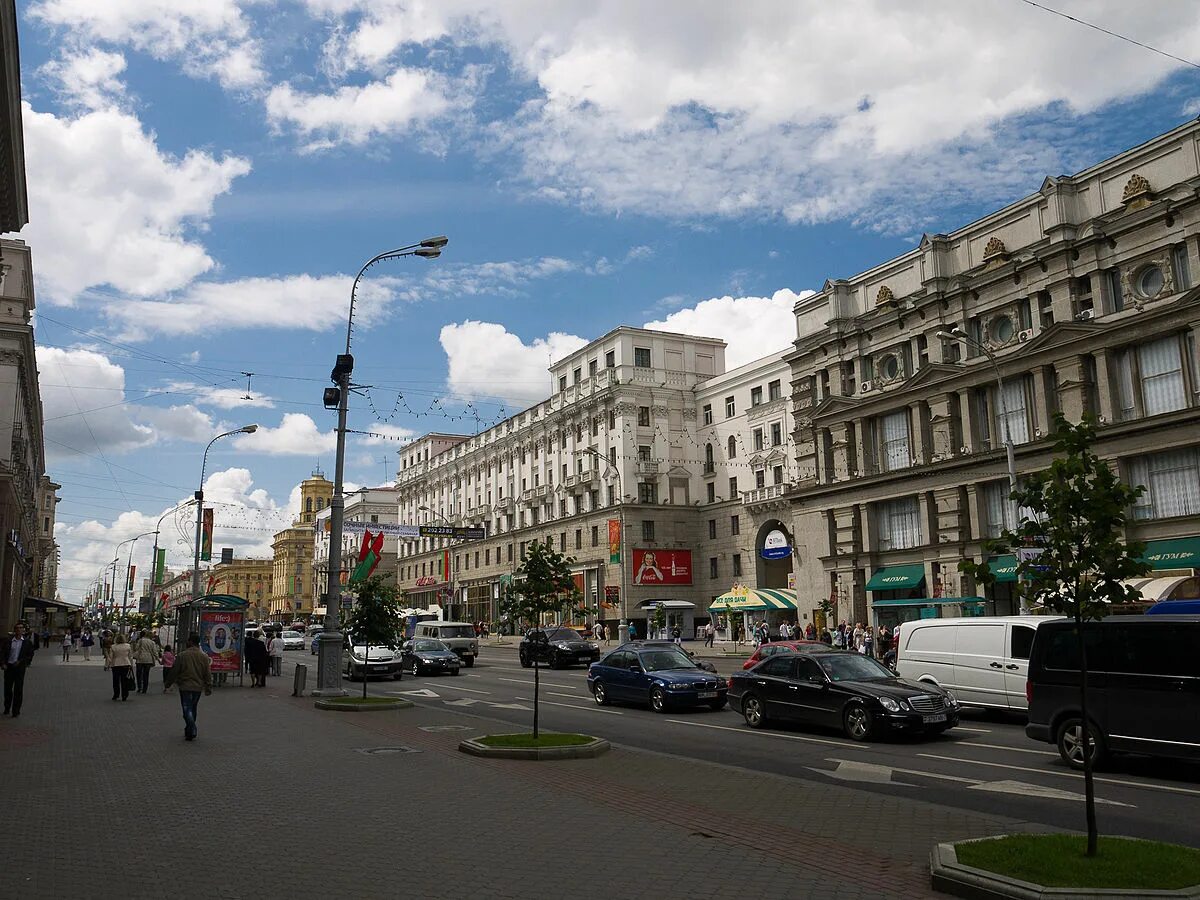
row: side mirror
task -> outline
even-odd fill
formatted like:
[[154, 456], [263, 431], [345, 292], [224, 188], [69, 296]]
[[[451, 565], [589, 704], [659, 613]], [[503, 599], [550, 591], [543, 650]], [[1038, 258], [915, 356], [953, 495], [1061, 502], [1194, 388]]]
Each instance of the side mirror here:
[[641, 673], [642, 669], [641, 665], [637, 662], [631, 662], [628, 669], [632, 672]]

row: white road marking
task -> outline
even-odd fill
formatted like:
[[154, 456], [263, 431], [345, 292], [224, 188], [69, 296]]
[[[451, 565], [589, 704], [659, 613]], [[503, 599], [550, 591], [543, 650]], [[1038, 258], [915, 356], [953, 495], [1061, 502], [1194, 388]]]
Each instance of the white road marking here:
[[468, 692], [471, 693], [483, 694], [487, 695], [492, 693], [489, 691], [485, 691], [476, 689], [472, 689], [448, 684], [441, 686], [445, 689]]
[[[498, 681], [509, 683], [518, 684], [528, 688], [532, 689], [534, 681], [525, 679], [519, 679], [499, 678]], [[540, 683], [542, 687], [566, 688], [570, 689], [570, 685], [547, 681], [543, 679]]]
[[552, 691], [547, 691], [546, 693], [552, 696], [556, 696], [569, 698], [574, 699], [582, 699], [578, 693], [563, 693]]
[[768, 737], [858, 749], [865, 749], [874, 746], [870, 744], [859, 744], [823, 739], [805, 737], [768, 731], [757, 731], [746, 728], [737, 728], [726, 726], [715, 725], [707, 723], [667, 719], [670, 723], [721, 730], [746, 735]]
[[388, 691], [389, 694], [400, 696], [411, 696], [437, 699], [440, 695], [431, 690], [425, 689], [416, 689], [418, 690], [396, 691]]
[[916, 785], [907, 784], [892, 781], [893, 767], [855, 761], [838, 760], [836, 770], [826, 770], [813, 767], [807, 767], [811, 771], [845, 781], [884, 784], [893, 784], [897, 786], [915, 787]]
[[[1031, 796], [1040, 798], [1079, 801], [1085, 800], [1085, 795], [1077, 792], [1058, 789], [1046, 786], [1016, 781], [1007, 780], [995, 782], [983, 782], [975, 785], [968, 789], [990, 792], [1015, 794], [1023, 796]], [[1096, 803], [1103, 804], [1130, 807], [1130, 804], [1100, 798], [1096, 798]]]
[[508, 709], [513, 709], [526, 711], [530, 711], [531, 708], [519, 703], [508, 703], [504, 704], [488, 702], [488, 705], [495, 708]]
[[[624, 713], [616, 710], [604, 709], [594, 706], [587, 706], [575, 704], [567, 704], [544, 700], [538, 701], [543, 704], [567, 708], [590, 711], [603, 714], [624, 715]], [[532, 702], [531, 698], [518, 697], [515, 699]]]
[[971, 741], [963, 741], [958, 743], [954, 746], [965, 748], [980, 748], [995, 749], [1057, 758], [1059, 754], [1052, 752], [1032, 749], [982, 743]]
[[993, 733], [991, 729], [968, 728], [960, 725], [954, 727], [954, 731], [961, 731], [975, 733], [988, 734]]
[[[1067, 772], [1050, 769], [1037, 769], [972, 759], [967, 759], [929, 754], [917, 754], [921, 757], [949, 761], [971, 765], [979, 765], [1038, 774], [1079, 779], [1083, 777], [1081, 772]], [[1095, 781], [1110, 784], [1200, 796], [1200, 790], [1182, 788], [1145, 782], [1139, 782], [1093, 776]]]
[[[917, 776], [957, 782], [972, 785], [980, 783], [980, 779], [968, 778], [944, 774], [911, 769], [892, 767], [895, 772]], [[844, 761], [832, 758], [825, 760], [829, 762], [840, 763]]]
[[444, 701], [445, 705], [456, 706], [469, 706], [478, 704], [482, 702], [473, 698], [459, 698], [461, 699], [449, 700]]

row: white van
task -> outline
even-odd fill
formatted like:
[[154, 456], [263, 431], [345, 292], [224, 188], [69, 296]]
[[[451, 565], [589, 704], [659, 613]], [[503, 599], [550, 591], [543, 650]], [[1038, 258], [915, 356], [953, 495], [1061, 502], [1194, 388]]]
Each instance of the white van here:
[[1010, 617], [981, 617], [914, 620], [901, 624], [896, 664], [897, 674], [907, 679], [932, 683], [952, 691], [960, 703], [967, 706], [1027, 711], [1025, 687], [1029, 656], [1036, 630], [1044, 622], [1057, 620], [1062, 617], [1014, 616]]
[[473, 625], [469, 623], [441, 621], [425, 621], [417, 623], [414, 632], [414, 637], [426, 638], [439, 640], [457, 654], [468, 667], [473, 667], [479, 651], [478, 642]]

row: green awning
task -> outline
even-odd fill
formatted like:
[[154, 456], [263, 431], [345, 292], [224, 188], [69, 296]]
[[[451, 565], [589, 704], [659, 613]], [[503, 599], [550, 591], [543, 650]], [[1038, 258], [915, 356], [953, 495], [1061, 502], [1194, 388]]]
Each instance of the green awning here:
[[1017, 581], [1017, 561], [1015, 555], [1003, 555], [992, 558], [987, 562], [991, 572], [995, 577], [997, 583], [1012, 582]]
[[741, 589], [730, 591], [717, 598], [709, 607], [710, 611], [722, 612], [755, 611], [789, 609], [798, 610], [796, 591], [787, 589]]
[[900, 599], [886, 599], [874, 601], [871, 607], [924, 606], [928, 605], [967, 604], [985, 603], [984, 598], [976, 597], [944, 597], [942, 598]]
[[1200, 535], [1182, 538], [1148, 541], [1142, 557], [1154, 570], [1167, 569], [1200, 568]]
[[922, 584], [925, 579], [925, 570], [923, 564], [913, 564], [887, 567], [876, 570], [866, 586], [867, 591], [877, 591], [914, 588]]

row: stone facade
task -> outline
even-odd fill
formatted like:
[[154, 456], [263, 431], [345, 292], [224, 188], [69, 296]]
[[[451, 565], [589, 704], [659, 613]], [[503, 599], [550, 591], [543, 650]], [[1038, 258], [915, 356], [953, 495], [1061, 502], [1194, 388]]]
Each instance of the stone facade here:
[[[374, 524], [396, 525], [398, 512], [395, 489], [388, 488], [365, 488], [345, 496], [344, 523], [361, 523], [375, 534]], [[315, 515], [312, 598], [316, 606], [324, 605], [320, 601], [327, 588], [329, 557], [329, 528], [331, 509], [326, 507]], [[356, 566], [363, 536], [363, 532], [353, 532], [343, 529], [340, 569], [347, 579]], [[388, 574], [395, 575], [397, 561], [396, 536], [385, 534], [381, 557], [375, 575]]]
[[329, 505], [333, 486], [318, 470], [301, 483], [300, 511], [297, 520], [290, 526], [275, 534], [272, 542], [273, 558], [271, 587], [268, 602], [268, 614], [272, 620], [289, 622], [297, 616], [307, 616], [313, 614], [313, 538], [316, 515]]
[[273, 583], [274, 571], [274, 559], [262, 559], [246, 558], [213, 565], [208, 574], [208, 593], [224, 594], [245, 598], [249, 604], [246, 614], [248, 621], [263, 621], [269, 610], [268, 606]]

